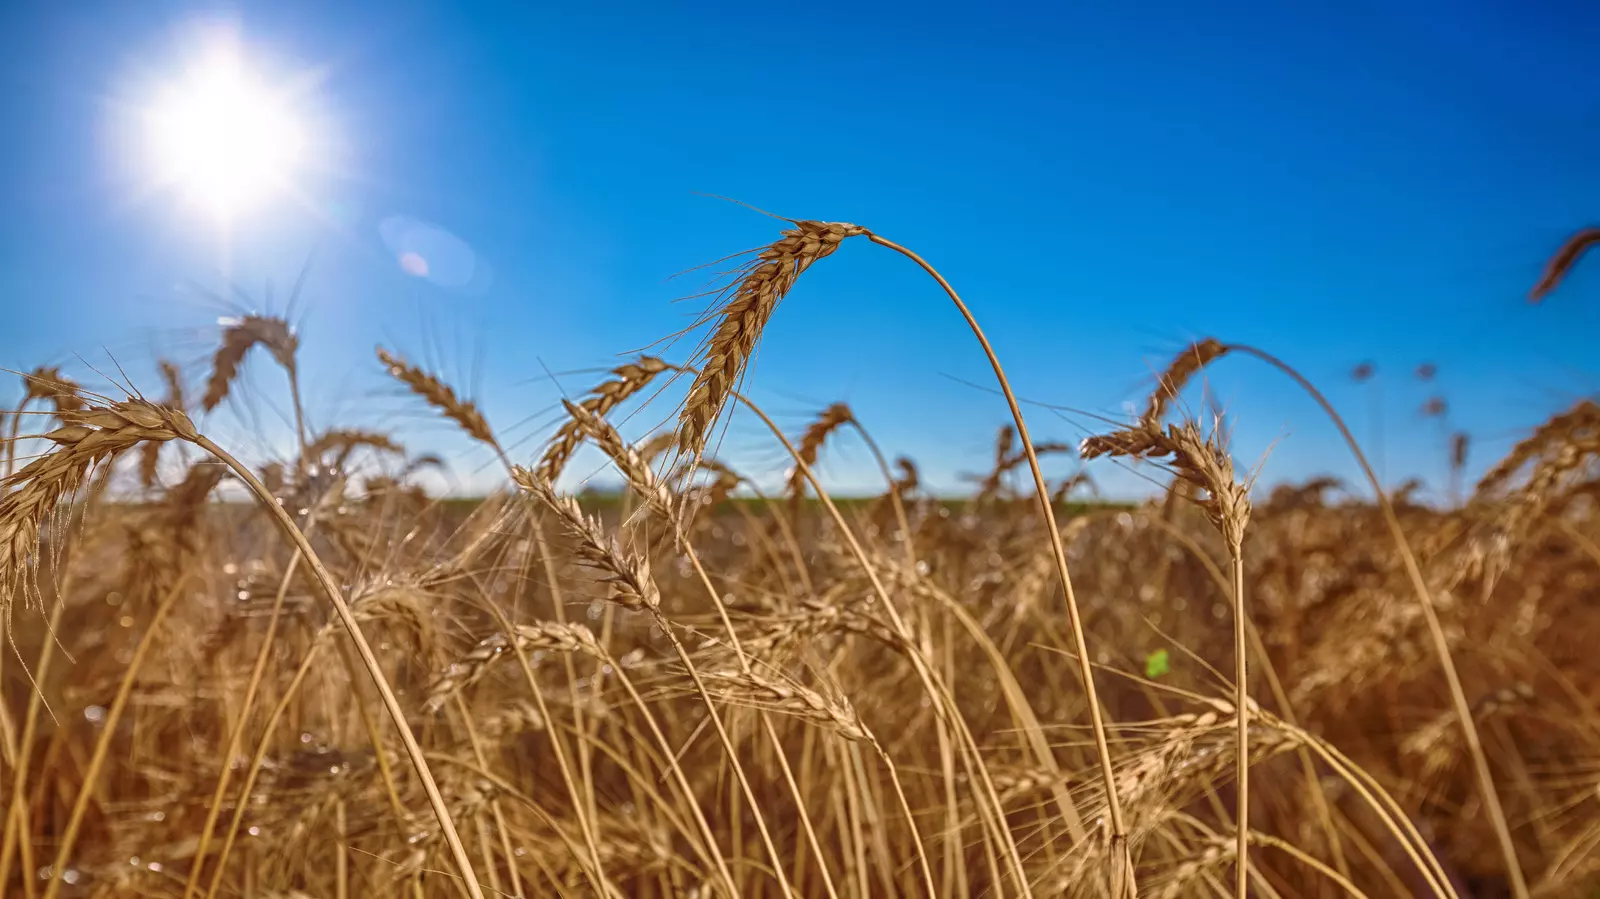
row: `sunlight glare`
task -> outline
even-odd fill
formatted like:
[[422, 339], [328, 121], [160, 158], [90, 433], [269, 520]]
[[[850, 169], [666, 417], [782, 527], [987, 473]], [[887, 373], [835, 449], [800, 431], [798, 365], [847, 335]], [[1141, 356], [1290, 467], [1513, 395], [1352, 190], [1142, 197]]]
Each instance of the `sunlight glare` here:
[[220, 218], [233, 218], [288, 188], [302, 157], [307, 136], [284, 91], [274, 91], [246, 68], [235, 45], [219, 42], [177, 82], [162, 89], [147, 114], [147, 141], [156, 176], [162, 184], [176, 188], [192, 202]]

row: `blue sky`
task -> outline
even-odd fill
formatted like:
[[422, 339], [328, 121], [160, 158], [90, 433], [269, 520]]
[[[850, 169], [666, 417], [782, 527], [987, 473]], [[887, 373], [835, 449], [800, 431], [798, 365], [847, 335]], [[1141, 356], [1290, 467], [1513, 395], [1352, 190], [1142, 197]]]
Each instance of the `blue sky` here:
[[[0, 332], [0, 367], [117, 359], [143, 387], [158, 354], [204, 369], [220, 310], [182, 285], [240, 283], [262, 301], [269, 280], [279, 300], [314, 249], [299, 322], [313, 419], [400, 429], [415, 447], [464, 448], [385, 385], [370, 354], [380, 340], [459, 379], [514, 438], [537, 439], [560, 392], [582, 392], [602, 367], [682, 326], [699, 279], [668, 276], [776, 236], [772, 220], [707, 195], [725, 195], [786, 216], [855, 221], [922, 252], [973, 306], [1023, 397], [1084, 412], [1031, 412], [1037, 438], [1075, 440], [1149, 390], [1152, 371], [1190, 340], [1207, 335], [1268, 347], [1324, 386], [1365, 440], [1381, 427], [1385, 476], [1442, 478], [1446, 433], [1416, 410], [1434, 392], [1450, 402], [1450, 426], [1473, 434], [1476, 471], [1534, 424], [1600, 385], [1591, 345], [1600, 319], [1600, 261], [1583, 268], [1542, 308], [1524, 299], [1546, 256], [1572, 230], [1600, 219], [1600, 82], [1592, 77], [1600, 9], [1591, 3], [1348, 1], [1293, 4], [860, 4], [800, 15], [784, 5], [357, 3], [8, 5], [0, 15], [0, 198], [0, 288], [11, 324]], [[790, 429], [833, 400], [847, 400], [889, 453], [913, 455], [937, 487], [985, 465], [1003, 410], [978, 347], [934, 284], [907, 262], [875, 246], [850, 244], [809, 272], [772, 321], [748, 387]], [[175, 68], [193, 22], [221, 14], [238, 23], [245, 50], [267, 73], [315, 85], [301, 100], [328, 139], [296, 196], [255, 211], [225, 235], [166, 194], [137, 195], [113, 124], [143, 85]], [[1265, 461], [1267, 481], [1354, 471], [1326, 421], [1284, 380], [1242, 359], [1217, 365], [1207, 383], [1232, 415], [1241, 462]], [[240, 402], [205, 423], [262, 456], [282, 434], [279, 382], [256, 366]], [[408, 220], [440, 228], [460, 243], [422, 244], [443, 284], [403, 272], [392, 240]], [[735, 420], [723, 449], [747, 470], [780, 473], [783, 459], [751, 424]], [[824, 473], [843, 490], [874, 485], [869, 455], [846, 443], [829, 454]], [[1137, 474], [1099, 467], [1116, 493], [1142, 489]], [[1378, 396], [1347, 376], [1364, 359], [1378, 368]], [[455, 470], [471, 484], [486, 459], [467, 452]], [[1439, 366], [1432, 386], [1410, 374], [1423, 361]], [[651, 424], [671, 411], [663, 402], [632, 421]]]

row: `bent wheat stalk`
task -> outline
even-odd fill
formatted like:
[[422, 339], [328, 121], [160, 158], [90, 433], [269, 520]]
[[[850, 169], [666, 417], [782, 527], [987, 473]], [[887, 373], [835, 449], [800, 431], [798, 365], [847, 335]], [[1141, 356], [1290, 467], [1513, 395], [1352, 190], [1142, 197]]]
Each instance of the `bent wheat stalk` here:
[[1421, 607], [1434, 650], [1444, 674], [1478, 782], [1480, 795], [1497, 838], [1515, 899], [1529, 899], [1529, 891], [1475, 721], [1441, 622], [1428, 587], [1390, 500], [1357, 442], [1342, 419], [1322, 393], [1294, 368], [1267, 352], [1248, 345], [1229, 344], [1229, 351], [1251, 356], [1278, 370], [1297, 383], [1327, 414], [1340, 432], [1373, 489], [1386, 526], [1398, 549], [1408, 577]]
[[[776, 307], [808, 266], [835, 251], [846, 238], [862, 236], [911, 260], [938, 282], [976, 337], [1000, 384], [1034, 479], [1037, 504], [1048, 534], [1053, 561], [1063, 590], [1101, 770], [1108, 797], [1107, 813], [1115, 866], [1113, 881], [1125, 885], [1126, 895], [1137, 895], [1123, 814], [1115, 789], [1115, 775], [1081, 615], [1067, 565], [1065, 549], [1051, 502], [1051, 491], [1042, 471], [1019, 404], [995, 352], [973, 314], [947, 280], [920, 255], [857, 224], [786, 219], [793, 226], [736, 271], [737, 278], [716, 295], [719, 301], [701, 317], [701, 322], [717, 322], [690, 362], [700, 367], [678, 419], [678, 453], [698, 461], [704, 453], [714, 424], [741, 380], [763, 330]], [[797, 465], [809, 469], [797, 456]]]
[[939, 283], [961, 314], [981, 346], [994, 372], [1012, 415], [1035, 485], [1036, 500], [1050, 540], [1052, 557], [1064, 592], [1073, 639], [1091, 720], [1091, 726], [1107, 795], [1108, 812], [1115, 863], [1125, 872], [1127, 890], [1130, 895], [1137, 895], [1122, 809], [1115, 790], [1115, 775], [1101, 705], [1098, 699], [1084, 627], [1067, 564], [1064, 545], [1051, 501], [1051, 492], [1041, 468], [1020, 407], [998, 358], [976, 319], [954, 289], [939, 272], [915, 252], [869, 231], [866, 236], [873, 242], [900, 253], [915, 263]]

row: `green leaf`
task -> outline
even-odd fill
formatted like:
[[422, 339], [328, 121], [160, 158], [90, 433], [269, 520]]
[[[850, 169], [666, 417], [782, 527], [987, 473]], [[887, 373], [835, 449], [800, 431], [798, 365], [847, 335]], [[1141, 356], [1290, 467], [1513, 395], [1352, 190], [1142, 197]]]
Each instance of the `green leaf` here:
[[1165, 648], [1155, 650], [1147, 655], [1145, 666], [1146, 677], [1150, 679], [1156, 679], [1170, 672], [1169, 655]]

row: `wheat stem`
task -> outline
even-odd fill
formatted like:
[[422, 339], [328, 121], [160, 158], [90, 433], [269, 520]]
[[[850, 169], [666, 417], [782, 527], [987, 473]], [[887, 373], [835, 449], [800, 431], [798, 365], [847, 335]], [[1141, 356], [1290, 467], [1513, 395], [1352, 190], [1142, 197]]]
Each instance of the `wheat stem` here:
[[1246, 899], [1249, 879], [1248, 855], [1249, 835], [1249, 711], [1250, 703], [1247, 683], [1247, 645], [1246, 631], [1248, 618], [1246, 613], [1242, 546], [1236, 541], [1229, 541], [1229, 547], [1232, 563], [1232, 591], [1234, 599], [1234, 638], [1236, 667], [1235, 674], [1237, 734], [1238, 745], [1236, 782], [1237, 802], [1236, 820], [1237, 840], [1235, 866], [1236, 870], [1235, 899]]

